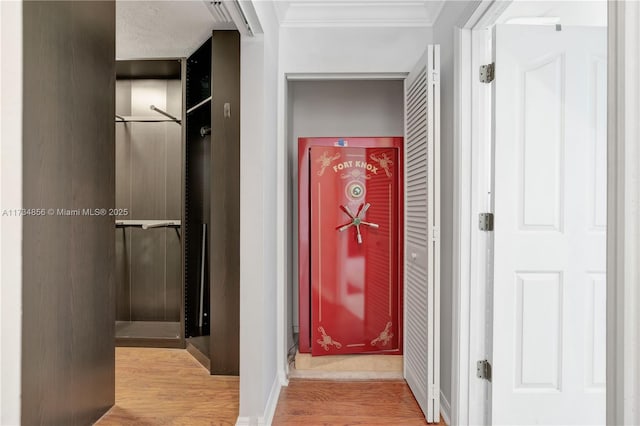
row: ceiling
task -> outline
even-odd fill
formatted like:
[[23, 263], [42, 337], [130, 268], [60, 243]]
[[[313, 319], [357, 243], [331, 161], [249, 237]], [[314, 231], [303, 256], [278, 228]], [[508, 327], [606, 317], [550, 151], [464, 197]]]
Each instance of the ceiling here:
[[117, 0], [116, 5], [116, 59], [182, 57], [189, 56], [205, 41], [211, 36], [211, 32], [214, 27], [221, 29], [230, 29], [230, 24], [210, 11], [211, 3], [200, 0], [146, 1], [135, 1]]
[[[234, 28], [233, 23], [220, 14], [220, 6], [209, 0], [116, 0], [116, 58], [121, 59], [163, 58], [188, 56], [209, 38], [213, 29], [227, 29]], [[417, 1], [413, 0], [275, 0], [273, 2], [280, 25], [285, 27], [416, 26], [431, 26], [437, 18], [445, 0]]]

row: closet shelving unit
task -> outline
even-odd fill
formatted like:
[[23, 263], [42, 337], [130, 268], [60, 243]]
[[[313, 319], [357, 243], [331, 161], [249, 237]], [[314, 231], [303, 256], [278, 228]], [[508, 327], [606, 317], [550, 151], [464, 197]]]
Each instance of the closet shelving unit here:
[[185, 188], [184, 235], [185, 257], [185, 326], [186, 348], [205, 368], [210, 369], [210, 325], [211, 314], [210, 305], [210, 240], [211, 230], [210, 226], [212, 194], [211, 183], [211, 117], [212, 95], [212, 43], [210, 38], [187, 59], [186, 99]]
[[184, 209], [184, 161], [185, 130], [186, 58], [181, 58], [116, 61], [116, 209], [128, 214], [115, 217], [116, 248], [116, 346], [172, 347], [185, 348], [184, 317], [184, 246], [182, 234]]

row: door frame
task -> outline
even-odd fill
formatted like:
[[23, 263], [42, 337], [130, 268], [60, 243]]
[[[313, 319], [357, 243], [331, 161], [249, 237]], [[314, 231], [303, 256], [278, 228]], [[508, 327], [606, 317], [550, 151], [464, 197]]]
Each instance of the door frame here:
[[278, 116], [285, 118], [278, 123], [278, 138], [281, 142], [278, 147], [277, 204], [277, 227], [276, 231], [277, 239], [277, 290], [276, 299], [277, 303], [276, 334], [277, 350], [276, 354], [277, 372], [278, 380], [282, 386], [288, 386], [289, 380], [289, 367], [288, 357], [289, 353], [288, 338], [290, 323], [288, 317], [288, 307], [292, 285], [297, 285], [298, 275], [297, 267], [298, 261], [298, 254], [292, 250], [292, 239], [297, 231], [297, 222], [290, 226], [287, 221], [290, 208], [297, 211], [297, 206], [290, 203], [297, 188], [290, 188], [290, 181], [294, 166], [297, 174], [297, 159], [290, 158], [288, 153], [290, 140], [293, 136], [290, 132], [289, 113], [291, 105], [288, 90], [289, 81], [313, 81], [324, 80], [328, 81], [351, 80], [394, 80], [405, 81], [409, 72], [391, 72], [387, 73], [375, 72], [370, 73], [362, 72], [355, 73], [333, 72], [289, 72], [282, 74], [281, 87], [278, 88]]
[[[477, 155], [491, 146], [490, 114], [486, 113], [492, 90], [489, 85], [482, 86], [478, 79], [478, 60], [491, 61], [487, 47], [492, 35], [488, 30], [512, 1], [480, 0], [470, 18], [455, 31], [454, 177], [453, 314], [452, 424], [491, 424], [491, 384], [475, 377], [475, 361], [491, 358], [492, 325], [484, 310], [493, 308], [483, 295], [491, 291], [491, 277], [485, 266], [492, 263], [492, 236], [477, 230], [477, 214], [493, 201], [480, 198], [491, 179], [491, 156]], [[640, 256], [640, 226], [636, 223], [640, 212], [640, 150], [635, 146], [640, 136], [640, 125], [633, 119], [640, 114], [640, 84], [636, 81], [640, 68], [640, 32], [636, 26], [640, 15], [640, 3], [609, 1], [608, 6], [608, 87], [607, 234], [607, 359], [606, 384], [607, 424], [635, 424], [639, 423], [640, 350], [636, 347], [640, 337], [640, 292], [636, 288], [640, 280], [640, 268], [632, 261]]]
[[478, 66], [491, 62], [491, 27], [512, 0], [501, 1], [481, 0], [464, 24], [454, 30], [454, 167], [453, 204], [454, 218], [453, 241], [453, 354], [451, 412], [451, 424], [491, 424], [491, 387], [489, 382], [476, 378], [476, 361], [491, 358], [492, 322], [486, 316], [486, 311], [492, 311], [491, 297], [487, 297], [492, 289], [491, 284], [493, 235], [479, 230], [477, 224], [479, 212], [493, 212], [493, 202], [489, 195], [492, 185], [492, 138], [491, 113], [492, 85], [480, 83], [478, 79]]

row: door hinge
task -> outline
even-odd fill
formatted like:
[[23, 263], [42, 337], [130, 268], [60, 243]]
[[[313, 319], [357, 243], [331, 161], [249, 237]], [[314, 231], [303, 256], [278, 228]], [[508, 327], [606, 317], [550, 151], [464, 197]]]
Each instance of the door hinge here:
[[492, 213], [480, 213], [479, 216], [479, 229], [482, 231], [493, 231], [494, 229], [494, 214]]
[[488, 380], [486, 381], [491, 381], [491, 365], [488, 360], [479, 360], [481, 361], [477, 361], [477, 374], [476, 374], [478, 378]]
[[491, 83], [495, 78], [495, 63], [480, 66], [480, 82], [485, 83]]

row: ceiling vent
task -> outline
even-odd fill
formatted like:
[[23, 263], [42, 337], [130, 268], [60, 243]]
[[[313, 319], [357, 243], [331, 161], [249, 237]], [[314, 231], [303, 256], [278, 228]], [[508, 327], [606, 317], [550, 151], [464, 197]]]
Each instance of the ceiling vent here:
[[233, 20], [227, 10], [227, 8], [222, 1], [204, 1], [207, 5], [209, 11], [214, 19], [214, 23], [223, 25], [228, 24], [233, 24]]
[[214, 21], [214, 29], [222, 30], [227, 29], [237, 29], [242, 35], [253, 36], [254, 33], [244, 10], [240, 3], [236, 0], [227, 0], [219, 1], [203, 0], [207, 7]]

